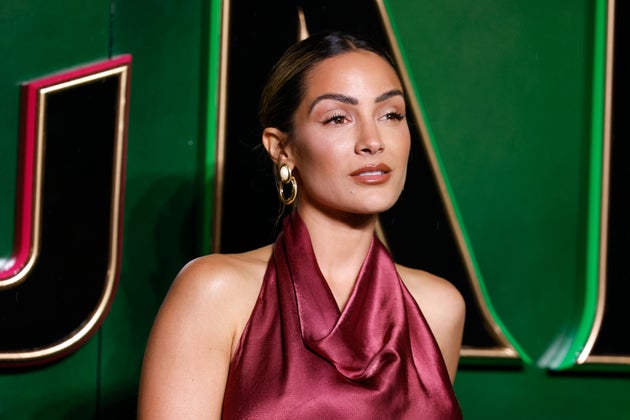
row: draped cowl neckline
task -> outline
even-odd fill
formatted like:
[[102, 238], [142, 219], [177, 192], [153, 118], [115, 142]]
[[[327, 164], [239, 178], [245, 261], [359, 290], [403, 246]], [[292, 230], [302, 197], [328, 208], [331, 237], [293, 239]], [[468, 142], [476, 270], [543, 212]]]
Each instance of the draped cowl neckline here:
[[[334, 365], [340, 373], [349, 379], [357, 381], [365, 380], [379, 374], [381, 368], [386, 367], [393, 355], [392, 349], [396, 347], [396, 340], [404, 340], [405, 336], [401, 330], [405, 323], [395, 321], [405, 318], [405, 309], [402, 303], [402, 290], [388, 287], [388, 282], [379, 281], [380, 278], [398, 278], [393, 262], [384, 247], [377, 238], [373, 237], [368, 253], [360, 270], [349, 299], [341, 312], [318, 266], [310, 240], [295, 241], [296, 238], [309, 238], [305, 224], [300, 222], [285, 225], [285, 249], [295, 249], [299, 252], [286, 254], [286, 260], [294, 287], [300, 322], [302, 338], [309, 348]], [[293, 217], [298, 219], [296, 211]]]
[[223, 418], [246, 419], [279, 419], [290, 418], [311, 419], [461, 419], [461, 413], [436, 342], [417, 304], [400, 279], [390, 254], [381, 242], [374, 236], [347, 302], [340, 311], [328, 285], [318, 266], [307, 228], [296, 210], [284, 219], [283, 230], [276, 241], [258, 301], [246, 326], [232, 361], [224, 398]]

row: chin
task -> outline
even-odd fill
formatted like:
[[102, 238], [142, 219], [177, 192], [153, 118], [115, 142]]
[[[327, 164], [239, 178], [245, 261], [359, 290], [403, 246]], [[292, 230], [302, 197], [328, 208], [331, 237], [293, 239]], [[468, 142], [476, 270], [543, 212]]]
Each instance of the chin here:
[[393, 207], [397, 200], [375, 200], [375, 202], [367, 203], [366, 204], [363, 209], [364, 210], [359, 213], [364, 214], [379, 214], [384, 212], [388, 210]]
[[366, 203], [370, 209], [374, 209], [374, 213], [381, 213], [386, 211], [393, 207], [396, 203], [400, 197], [400, 193], [393, 195], [386, 195], [384, 194], [376, 198], [372, 201], [367, 201]]

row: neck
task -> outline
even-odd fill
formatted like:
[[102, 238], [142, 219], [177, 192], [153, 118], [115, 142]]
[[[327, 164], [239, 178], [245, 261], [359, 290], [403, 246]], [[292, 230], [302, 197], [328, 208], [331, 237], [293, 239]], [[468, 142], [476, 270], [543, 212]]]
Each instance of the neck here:
[[313, 248], [319, 267], [331, 290], [340, 308], [344, 306], [351, 292], [372, 241], [378, 217], [377, 215], [345, 215], [341, 217], [331, 217], [318, 212], [306, 211], [298, 207], [298, 211], [308, 230]]

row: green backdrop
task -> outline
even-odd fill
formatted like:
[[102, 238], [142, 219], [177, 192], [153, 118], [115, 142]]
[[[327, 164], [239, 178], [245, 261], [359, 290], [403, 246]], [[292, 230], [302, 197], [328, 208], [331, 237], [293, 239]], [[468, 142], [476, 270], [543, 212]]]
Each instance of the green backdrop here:
[[[589, 180], [592, 175], [591, 158], [597, 3], [591, 0], [528, 1], [389, 0], [389, 5], [424, 111], [493, 306], [513, 337], [534, 360], [540, 360], [558, 338], [570, 332], [583, 305], [588, 273]], [[172, 0], [84, 1], [2, 0], [0, 8], [0, 259], [9, 255], [12, 247], [20, 82], [125, 52], [133, 55], [126, 186], [123, 255], [120, 282], [111, 312], [101, 330], [80, 350], [55, 364], [28, 370], [0, 371], [0, 419], [61, 418], [134, 418], [138, 376], [145, 343], [155, 313], [178, 269], [202, 249], [199, 237], [207, 217], [201, 217], [206, 158], [205, 132], [206, 98], [209, 62], [215, 52], [210, 49], [211, 5], [201, 0], [184, 2]], [[532, 364], [517, 368], [464, 364], [456, 379], [456, 391], [467, 419], [548, 418], [558, 419], [630, 418], [630, 377], [616, 374], [550, 371]]]

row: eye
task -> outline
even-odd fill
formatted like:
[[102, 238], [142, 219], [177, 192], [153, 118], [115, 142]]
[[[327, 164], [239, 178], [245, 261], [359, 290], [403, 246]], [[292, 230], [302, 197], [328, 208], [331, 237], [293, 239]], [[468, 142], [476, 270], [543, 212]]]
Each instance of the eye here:
[[393, 112], [386, 114], [386, 118], [390, 120], [395, 120], [399, 121], [404, 119], [405, 117], [405, 115], [401, 113]]
[[383, 117], [385, 120], [394, 121], [400, 121], [404, 119], [405, 119], [405, 114], [404, 114], [397, 112], [388, 112], [390, 113], [386, 113]]
[[348, 121], [347, 115], [339, 113], [336, 113], [325, 119], [323, 122], [324, 126], [329, 124], [334, 125], [339, 125], [343, 124]]

